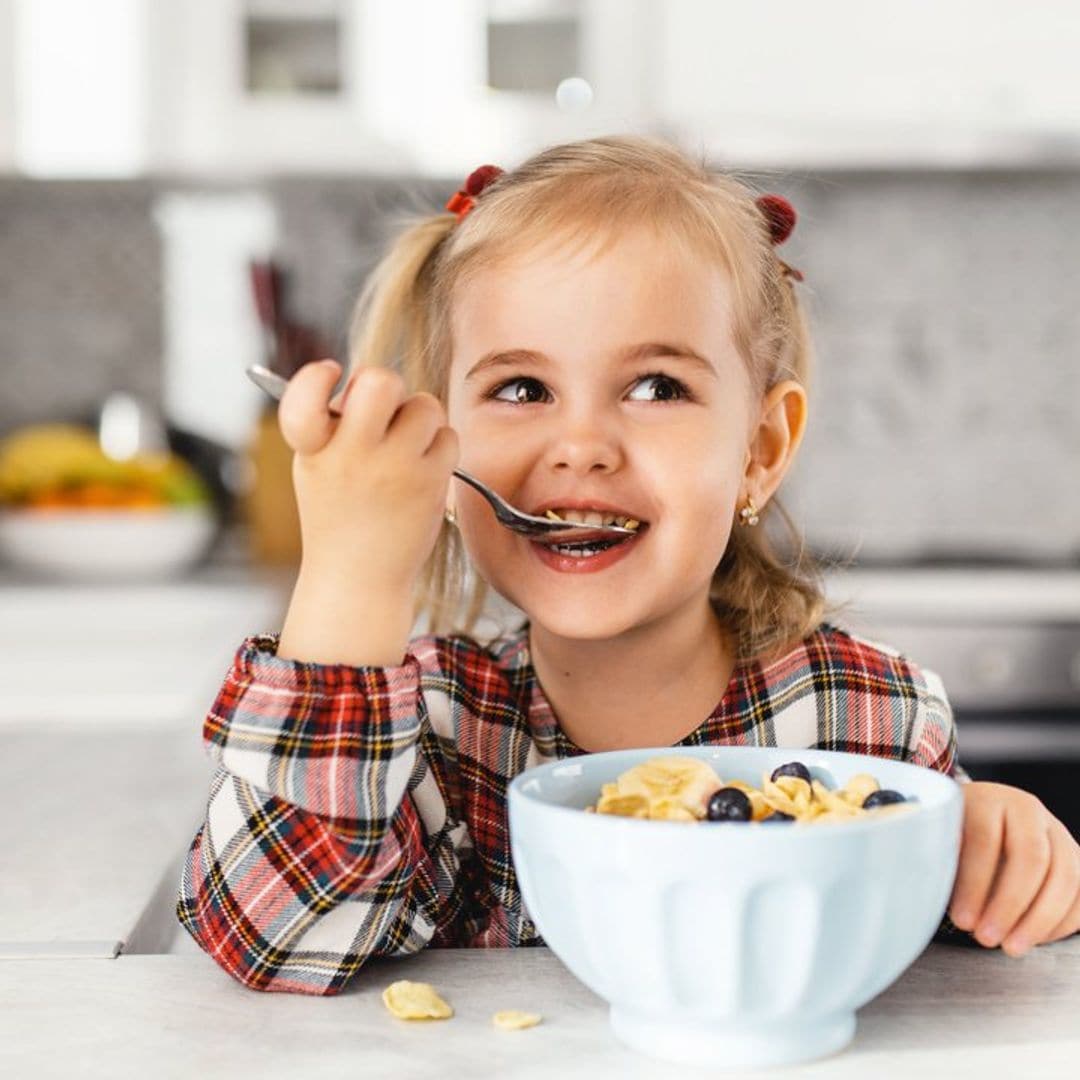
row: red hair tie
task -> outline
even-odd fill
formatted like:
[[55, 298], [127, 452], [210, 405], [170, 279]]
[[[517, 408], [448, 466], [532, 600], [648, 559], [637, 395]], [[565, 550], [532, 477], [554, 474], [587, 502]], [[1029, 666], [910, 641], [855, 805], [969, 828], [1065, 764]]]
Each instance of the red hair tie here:
[[[767, 223], [771, 245], [776, 246], [785, 242], [791, 234], [797, 221], [797, 213], [788, 199], [776, 194], [767, 194], [756, 198], [756, 205]], [[803, 274], [782, 260], [779, 261], [784, 273], [788, 276], [800, 282], [804, 280]]]
[[445, 205], [445, 209], [456, 214], [460, 222], [471, 210], [480, 194], [505, 171], [495, 165], [483, 165], [474, 170], [467, 178], [463, 187], [448, 199]]

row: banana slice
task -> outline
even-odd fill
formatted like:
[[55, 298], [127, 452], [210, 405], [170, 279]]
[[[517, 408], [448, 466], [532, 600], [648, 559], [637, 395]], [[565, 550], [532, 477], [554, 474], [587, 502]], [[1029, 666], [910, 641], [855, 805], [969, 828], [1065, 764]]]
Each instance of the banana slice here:
[[649, 817], [670, 820], [702, 819], [705, 815], [705, 805], [709, 796], [723, 784], [708, 762], [692, 757], [669, 756], [652, 759], [630, 769], [619, 777], [612, 793], [606, 785], [598, 810], [604, 812], [603, 804], [606, 799], [631, 796], [638, 796], [646, 801]]
[[639, 794], [621, 795], [616, 792], [602, 795], [596, 808], [596, 813], [647, 819], [650, 815], [650, 801]]

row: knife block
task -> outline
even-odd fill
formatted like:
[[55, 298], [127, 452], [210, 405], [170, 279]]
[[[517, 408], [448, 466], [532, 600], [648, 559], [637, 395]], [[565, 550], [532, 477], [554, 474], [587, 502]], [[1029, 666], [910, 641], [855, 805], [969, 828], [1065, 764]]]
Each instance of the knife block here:
[[292, 483], [292, 451], [285, 441], [278, 427], [276, 409], [270, 408], [260, 414], [249, 449], [249, 459], [252, 465], [253, 481], [243, 504], [250, 538], [250, 553], [253, 561], [261, 565], [278, 567], [299, 565], [301, 552], [301, 537], [299, 516]]

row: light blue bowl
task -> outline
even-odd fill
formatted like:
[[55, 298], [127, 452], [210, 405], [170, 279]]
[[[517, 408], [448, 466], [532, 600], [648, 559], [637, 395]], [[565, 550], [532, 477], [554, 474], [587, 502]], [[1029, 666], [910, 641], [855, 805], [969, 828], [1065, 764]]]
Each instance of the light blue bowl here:
[[[546, 943], [584, 984], [610, 1003], [613, 1032], [630, 1047], [651, 1056], [681, 1063], [719, 1067], [791, 1063], [834, 1053], [853, 1039], [856, 1010], [895, 981], [929, 943], [946, 909], [956, 872], [961, 834], [962, 798], [958, 783], [929, 769], [868, 756], [825, 751], [731, 747], [679, 747], [598, 753], [532, 768], [514, 779], [509, 790], [509, 818], [513, 860], [525, 905]], [[840, 787], [852, 776], [864, 772], [919, 802], [912, 812], [833, 824], [694, 824], [632, 819], [581, 812], [597, 800], [602, 785], [650, 757], [684, 755], [706, 759], [723, 780], [739, 779], [760, 787], [762, 773], [796, 759], [830, 787]]]

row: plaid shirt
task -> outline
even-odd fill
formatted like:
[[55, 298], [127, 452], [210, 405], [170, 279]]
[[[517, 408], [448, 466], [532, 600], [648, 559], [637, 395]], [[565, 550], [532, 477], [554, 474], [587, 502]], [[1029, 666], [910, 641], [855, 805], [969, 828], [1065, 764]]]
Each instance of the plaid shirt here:
[[[201, 947], [228, 973], [254, 989], [331, 995], [340, 992], [370, 956], [407, 955], [429, 946], [501, 947], [543, 944], [523, 905], [511, 862], [506, 793], [512, 777], [537, 764], [582, 753], [562, 732], [531, 666], [525, 628], [483, 647], [467, 637], [420, 636], [412, 641], [402, 666], [386, 668], [302, 663], [277, 658], [274, 634], [250, 638], [241, 647], [204, 725], [204, 739], [217, 765], [211, 783], [206, 819], [190, 846], [182, 876], [177, 916]], [[824, 623], [789, 653], [771, 663], [740, 662], [721, 704], [680, 745], [759, 745], [851, 751], [912, 762], [957, 775], [955, 730], [941, 679], [892, 651]]]

